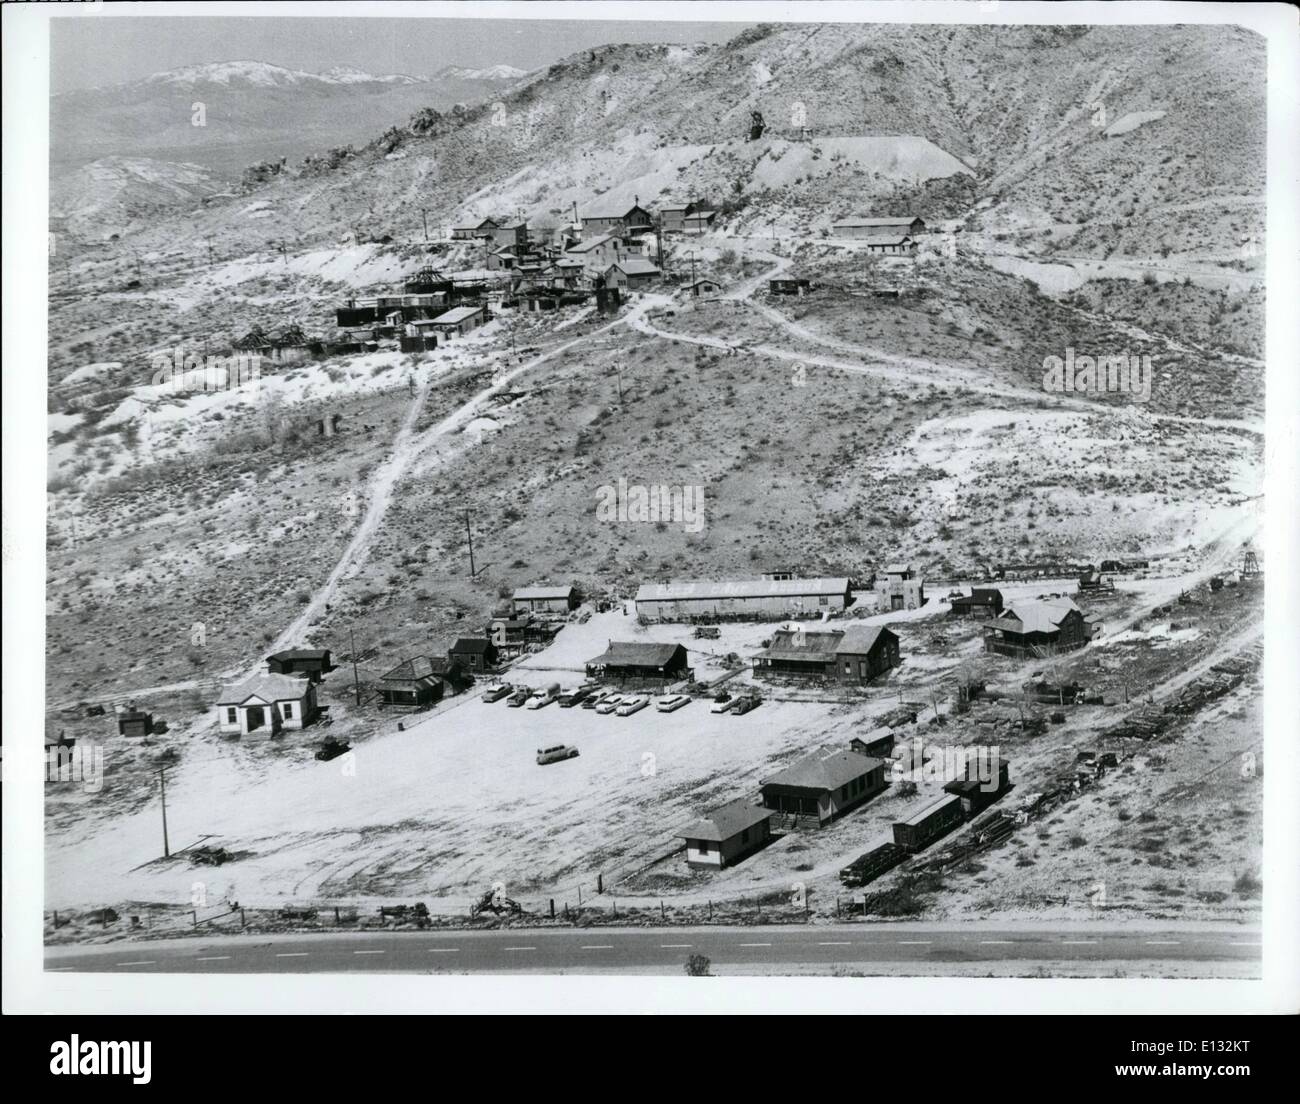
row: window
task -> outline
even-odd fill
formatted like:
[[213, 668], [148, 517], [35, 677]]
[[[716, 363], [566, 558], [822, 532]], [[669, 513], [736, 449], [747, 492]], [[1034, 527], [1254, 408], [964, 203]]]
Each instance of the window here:
[[227, 709], [227, 718], [226, 716], [227, 723], [232, 724], [237, 723], [237, 710], [232, 707]]
[[825, 596], [821, 596], [819, 599], [819, 606], [829, 606], [829, 598]]
[[701, 854], [708, 854], [710, 849], [709, 841], [705, 840], [700, 840], [698, 843], [698, 849]]
[[859, 661], [859, 677], [864, 679], [868, 677], [868, 663], [865, 661]]
[[851, 674], [851, 662], [846, 660], [844, 663], [844, 669], [843, 673], [847, 676]]
[[293, 705], [290, 701], [283, 703], [283, 715], [286, 719], [290, 719], [294, 717], [293, 709]]

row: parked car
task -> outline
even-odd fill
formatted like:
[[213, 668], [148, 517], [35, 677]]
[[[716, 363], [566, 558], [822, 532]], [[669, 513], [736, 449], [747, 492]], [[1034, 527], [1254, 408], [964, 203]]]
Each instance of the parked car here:
[[507, 707], [516, 708], [523, 706], [529, 699], [532, 695], [532, 688], [522, 687], [513, 692], [507, 699]]
[[624, 700], [624, 696], [619, 694], [608, 694], [595, 708], [596, 713], [607, 714], [614, 713], [622, 704]]
[[761, 698], [754, 695], [746, 695], [736, 699], [731, 711], [733, 715], [742, 715], [757, 708], [761, 703]]
[[507, 684], [495, 684], [488, 687], [484, 692], [482, 696], [483, 701], [489, 703], [493, 703], [511, 694], [513, 689]]
[[526, 707], [533, 710], [542, 708], [559, 698], [561, 690], [559, 683], [555, 683], [538, 692], [527, 702]]
[[688, 696], [681, 694], [667, 695], [656, 700], [655, 706], [658, 711], [667, 713], [675, 711], [685, 706], [691, 700]]
[[607, 689], [597, 688], [581, 702], [580, 707], [584, 709], [594, 709], [611, 695], [612, 691]]
[[624, 699], [615, 711], [620, 716], [629, 716], [645, 708], [649, 705], [649, 697], [638, 695], [634, 695]]
[[714, 702], [711, 707], [711, 712], [718, 714], [729, 712], [736, 704], [737, 700], [730, 697], [730, 695], [723, 693], [714, 698]]
[[561, 708], [569, 708], [580, 705], [597, 690], [595, 686], [584, 685], [560, 694], [558, 701]]
[[567, 745], [557, 745], [537, 750], [536, 761], [538, 765], [545, 765], [579, 756], [579, 751], [575, 746]]

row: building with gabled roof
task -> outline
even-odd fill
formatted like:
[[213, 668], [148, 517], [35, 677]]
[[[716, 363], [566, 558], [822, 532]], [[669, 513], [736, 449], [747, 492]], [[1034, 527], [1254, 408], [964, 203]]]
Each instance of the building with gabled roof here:
[[309, 678], [267, 673], [224, 688], [216, 704], [219, 730], [223, 735], [274, 735], [283, 729], [300, 729], [311, 723], [318, 711], [315, 686]]
[[1088, 643], [1089, 635], [1085, 618], [1073, 601], [1067, 598], [1047, 599], [1016, 599], [997, 617], [988, 622], [984, 629], [984, 647], [986, 652], [1018, 658], [1043, 658], [1082, 647]]
[[773, 811], [743, 798], [728, 803], [711, 811], [697, 821], [685, 826], [675, 834], [685, 840], [686, 863], [693, 867], [720, 869], [734, 864], [758, 849], [771, 839], [770, 821]]
[[777, 629], [767, 647], [755, 654], [753, 662], [755, 677], [823, 678], [849, 685], [865, 684], [900, 663], [898, 637], [886, 626], [853, 625], [843, 629]]
[[994, 588], [972, 588], [971, 595], [963, 595], [952, 598], [950, 605], [950, 615], [957, 618], [968, 617], [979, 619], [997, 618], [1003, 612], [1004, 602], [1001, 590]]
[[448, 649], [448, 660], [458, 663], [468, 671], [476, 673], [483, 673], [496, 666], [498, 659], [498, 651], [492, 640], [486, 637], [464, 637], [459, 639]]
[[662, 278], [662, 271], [649, 260], [639, 257], [628, 257], [612, 264], [602, 274], [606, 285], [622, 289], [635, 290], [651, 286]]
[[925, 225], [922, 219], [916, 216], [886, 217], [855, 217], [834, 221], [831, 226], [833, 237], [849, 239], [866, 239], [880, 237], [890, 237], [915, 236], [925, 232]]
[[760, 783], [764, 806], [771, 810], [796, 817], [814, 818], [819, 827], [871, 798], [885, 788], [885, 761], [846, 750], [822, 750], [808, 754]]
[[692, 673], [688, 663], [688, 655], [685, 647], [679, 644], [642, 642], [610, 642], [604, 653], [586, 662], [587, 677], [628, 684], [664, 685], [690, 678]]
[[635, 597], [636, 615], [648, 621], [756, 620], [806, 616], [817, 613], [842, 611], [853, 602], [849, 578], [787, 579], [697, 580], [658, 584], [642, 584]]
[[537, 585], [516, 588], [512, 596], [512, 605], [514, 613], [566, 613], [578, 606], [579, 600], [576, 588], [571, 585], [565, 586], [553, 586]]
[[294, 675], [303, 675], [318, 683], [332, 669], [331, 656], [329, 649], [314, 649], [298, 648], [284, 650], [267, 657], [268, 672], [273, 674]]

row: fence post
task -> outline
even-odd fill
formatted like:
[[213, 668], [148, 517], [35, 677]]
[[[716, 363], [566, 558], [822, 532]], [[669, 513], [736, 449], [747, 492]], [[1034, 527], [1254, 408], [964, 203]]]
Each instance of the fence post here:
[[197, 914], [196, 910], [192, 910], [192, 922], [193, 926], [197, 926]]
[[661, 915], [661, 921], [666, 919], [665, 909], [663, 900], [661, 899], [660, 903]]
[[240, 909], [241, 919], [241, 928], [246, 926], [246, 922], [245, 909], [241, 907]]
[[555, 919], [555, 903], [552, 897], [549, 901], [549, 915], [551, 919]]

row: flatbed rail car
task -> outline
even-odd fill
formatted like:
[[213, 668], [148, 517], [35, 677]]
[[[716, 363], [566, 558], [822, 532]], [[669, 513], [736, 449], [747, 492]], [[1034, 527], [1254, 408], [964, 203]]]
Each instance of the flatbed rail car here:
[[856, 888], [868, 884], [903, 862], [908, 856], [908, 852], [894, 843], [885, 843], [855, 860], [839, 872], [839, 877], [842, 884], [849, 888]]
[[893, 824], [894, 843], [905, 851], [918, 852], [963, 822], [965, 817], [960, 796], [950, 795], [929, 802], [912, 810], [907, 818]]

